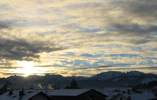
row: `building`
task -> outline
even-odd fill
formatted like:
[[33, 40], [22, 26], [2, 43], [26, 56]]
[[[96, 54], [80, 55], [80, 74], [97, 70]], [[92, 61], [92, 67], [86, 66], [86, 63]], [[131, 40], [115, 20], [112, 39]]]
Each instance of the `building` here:
[[27, 99], [30, 100], [49, 100], [49, 98], [45, 93], [41, 92], [40, 92], [35, 95]]
[[4, 93], [5, 94], [0, 95], [0, 100], [48, 100], [48, 96], [39, 90], [24, 90], [24, 92], [22, 96], [22, 97], [18, 94], [20, 94], [20, 90], [16, 90], [12, 91], [12, 93], [8, 92]]
[[20, 90], [16, 90], [11, 92], [7, 92], [1, 95], [0, 96], [0, 100], [106, 100], [106, 98], [107, 96], [100, 92], [93, 89], [61, 89], [57, 90], [53, 90], [49, 91], [41, 90], [22, 90], [24, 91], [22, 96], [20, 96]]
[[55, 90], [52, 92], [48, 93], [48, 95], [50, 100], [106, 100], [107, 96], [100, 92], [93, 89], [65, 89], [61, 90]]

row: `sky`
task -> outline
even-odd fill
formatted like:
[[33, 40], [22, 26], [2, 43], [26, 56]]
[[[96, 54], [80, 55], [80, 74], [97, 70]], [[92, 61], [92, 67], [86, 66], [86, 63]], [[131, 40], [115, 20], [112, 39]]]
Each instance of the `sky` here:
[[[0, 70], [0, 76], [3, 77], [13, 75], [24, 75], [29, 74], [42, 75], [47, 73], [52, 74], [60, 74], [66, 76], [88, 76], [107, 71], [139, 71], [153, 73], [157, 73], [157, 1], [155, 0], [1, 0], [0, 3]], [[31, 70], [34, 70], [30, 73], [27, 73]]]

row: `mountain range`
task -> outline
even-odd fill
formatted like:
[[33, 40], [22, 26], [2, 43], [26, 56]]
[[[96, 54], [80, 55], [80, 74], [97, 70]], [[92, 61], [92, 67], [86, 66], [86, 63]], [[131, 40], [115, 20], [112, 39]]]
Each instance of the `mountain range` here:
[[98, 74], [94, 75], [90, 77], [77, 76], [65, 77], [60, 75], [56, 75], [52, 74], [53, 75], [48, 74], [44, 76], [38, 76], [34, 75], [27, 77], [16, 76], [12, 76], [5, 78], [1, 78], [0, 81], [0, 86], [2, 86], [7, 83], [9, 83], [9, 87], [12, 88], [16, 89], [23, 88], [29, 89], [30, 88], [39, 89], [43, 89], [48, 88], [46, 89], [59, 88], [64, 88], [70, 84], [71, 80], [75, 79], [77, 82], [80, 88], [96, 88], [115, 87], [131, 87], [135, 86], [139, 84], [146, 84], [153, 81], [157, 81], [157, 76], [156, 74], [146, 73], [136, 71], [124, 72], [112, 71], [108, 71], [110, 72], [105, 72]]

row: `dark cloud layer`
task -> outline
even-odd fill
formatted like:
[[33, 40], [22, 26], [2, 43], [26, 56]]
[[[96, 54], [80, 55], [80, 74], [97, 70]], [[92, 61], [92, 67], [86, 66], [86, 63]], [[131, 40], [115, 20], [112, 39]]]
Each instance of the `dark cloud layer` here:
[[14, 59], [18, 60], [18, 59], [20, 60], [26, 58], [26, 59], [33, 58], [31, 59], [36, 58], [38, 58], [38, 55], [35, 54], [43, 52], [48, 52], [58, 50], [64, 49], [62, 48], [48, 47], [46, 44], [42, 43], [34, 42], [36, 43], [31, 43], [24, 40], [17, 39], [15, 40], [11, 39], [13, 40], [10, 39], [0, 38], [0, 56], [1, 58], [10, 59]]
[[147, 25], [149, 26], [145, 25], [131, 24], [114, 24], [113, 26], [112, 24], [111, 30], [118, 32], [125, 33], [134, 33], [138, 35], [139, 34], [148, 34], [153, 32], [157, 32], [157, 26], [155, 25]]
[[[136, 0], [112, 0], [112, 4], [114, 5], [114, 9], [118, 10], [118, 11], [122, 12], [119, 16], [118, 14], [116, 18], [119, 18], [115, 21], [116, 20], [112, 21], [111, 22], [109, 25], [108, 24], [109, 30], [119, 33], [127, 33], [125, 34], [131, 33], [133, 35], [141, 36], [150, 35], [151, 33], [155, 33], [157, 32], [157, 28], [156, 24], [157, 20], [156, 21], [157, 15], [157, 10], [156, 12], [157, 6], [157, 1], [155, 0]], [[119, 19], [121, 21], [116, 21]]]
[[129, 2], [127, 7], [125, 8], [128, 8], [129, 11], [135, 14], [141, 16], [139, 17], [147, 18], [145, 17], [154, 18], [152, 17], [156, 18], [157, 16], [157, 10], [156, 12], [157, 6], [157, 1], [155, 0], [148, 0], [150, 1], [146, 0], [141, 0], [143, 1], [139, 0], [133, 0]]
[[4, 21], [0, 21], [0, 29], [7, 29], [11, 27], [12, 22], [10, 21], [6, 21], [2, 20]]

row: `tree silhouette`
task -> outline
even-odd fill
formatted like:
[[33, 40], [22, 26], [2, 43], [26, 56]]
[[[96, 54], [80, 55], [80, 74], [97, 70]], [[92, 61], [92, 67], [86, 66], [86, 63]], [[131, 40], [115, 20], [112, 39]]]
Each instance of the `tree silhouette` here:
[[24, 95], [24, 90], [23, 88], [20, 92], [19, 90], [19, 100], [23, 100], [22, 99]]
[[8, 94], [9, 96], [13, 95], [13, 91], [11, 89]]
[[70, 84], [70, 86], [67, 86], [66, 89], [79, 89], [80, 88], [76, 80], [74, 79], [73, 78]]
[[132, 100], [130, 95], [129, 97], [128, 95], [127, 100]]
[[8, 91], [9, 89], [10, 82], [6, 81], [6, 82], [0, 90], [0, 94], [2, 94]]

